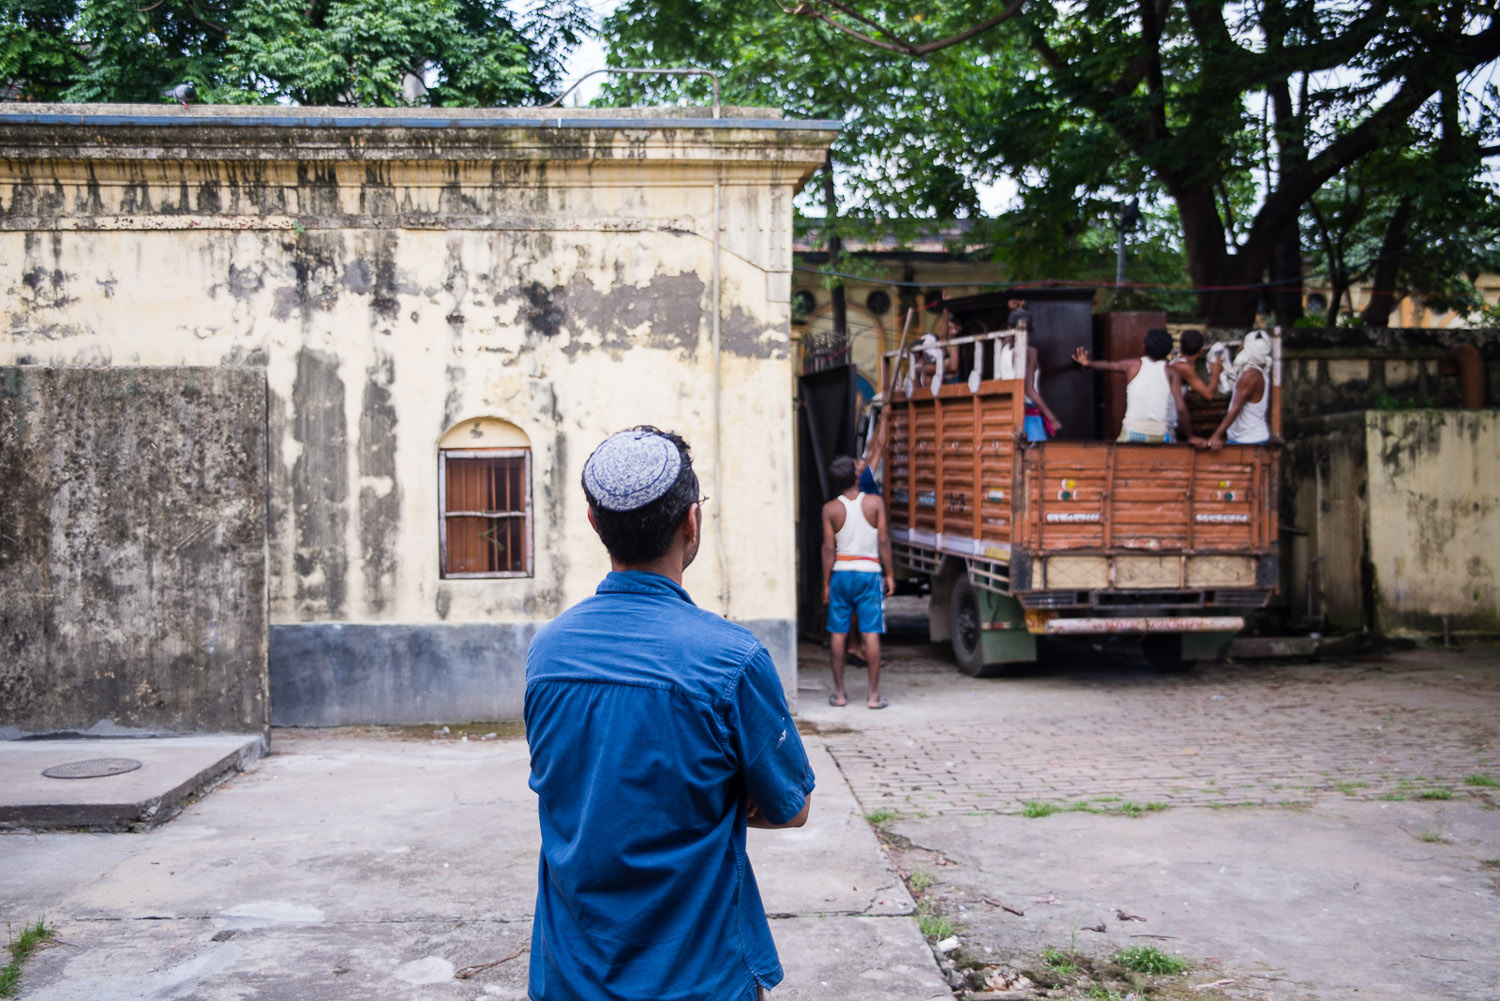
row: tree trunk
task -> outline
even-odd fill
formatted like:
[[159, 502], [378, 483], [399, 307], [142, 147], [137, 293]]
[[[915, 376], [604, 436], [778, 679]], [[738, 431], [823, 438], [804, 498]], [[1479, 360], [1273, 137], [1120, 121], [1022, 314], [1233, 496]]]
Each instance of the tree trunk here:
[[1387, 327], [1396, 300], [1395, 287], [1399, 274], [1406, 242], [1406, 229], [1411, 216], [1413, 198], [1409, 195], [1402, 198], [1391, 216], [1382, 242], [1379, 259], [1372, 278], [1372, 293], [1363, 315], [1366, 325], [1372, 327]]
[[[1269, 270], [1270, 286], [1269, 298], [1277, 323], [1288, 329], [1303, 315], [1303, 274], [1299, 218], [1294, 214], [1282, 231], [1272, 251]], [[1306, 155], [1302, 121], [1293, 105], [1290, 87], [1287, 81], [1283, 80], [1270, 88], [1274, 110], [1279, 175], [1305, 165]]]

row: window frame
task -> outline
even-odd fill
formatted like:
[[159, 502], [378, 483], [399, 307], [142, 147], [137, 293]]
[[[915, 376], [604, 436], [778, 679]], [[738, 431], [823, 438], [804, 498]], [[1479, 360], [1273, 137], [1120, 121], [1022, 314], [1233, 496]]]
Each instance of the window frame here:
[[[495, 448], [465, 449], [439, 448], [438, 491], [439, 539], [439, 563], [440, 579], [515, 579], [534, 577], [534, 558], [531, 449], [527, 447], [499, 447]], [[448, 460], [453, 459], [495, 459], [522, 457], [523, 494], [522, 531], [525, 550], [525, 570], [486, 572], [449, 572], [448, 567], [448, 522], [451, 517], [471, 517], [494, 518], [498, 516], [516, 517], [516, 512], [472, 511], [447, 511]]]

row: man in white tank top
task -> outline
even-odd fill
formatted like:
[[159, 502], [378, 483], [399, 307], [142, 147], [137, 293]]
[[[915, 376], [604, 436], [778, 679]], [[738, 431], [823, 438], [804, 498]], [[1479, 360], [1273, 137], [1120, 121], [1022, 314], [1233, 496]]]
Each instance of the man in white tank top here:
[[893, 562], [885, 505], [880, 497], [859, 491], [854, 458], [838, 457], [830, 465], [831, 486], [839, 493], [822, 509], [823, 538], [823, 598], [828, 607], [827, 627], [830, 634], [830, 655], [835, 689], [828, 702], [836, 707], [847, 704], [843, 673], [852, 617], [857, 615], [869, 674], [867, 708], [884, 709], [888, 704], [880, 695], [878, 686], [881, 655], [880, 635], [884, 633], [883, 598], [894, 592]]
[[1117, 361], [1091, 361], [1085, 347], [1077, 348], [1072, 359], [1082, 366], [1103, 370], [1124, 372], [1127, 378], [1127, 406], [1117, 442], [1163, 443], [1174, 441], [1171, 415], [1175, 413], [1177, 427], [1190, 428], [1190, 420], [1182, 393], [1182, 374], [1165, 362], [1173, 346], [1171, 336], [1164, 328], [1152, 328], [1147, 333], [1145, 341], [1146, 354], [1142, 358]]
[[1195, 445], [1217, 451], [1225, 444], [1260, 444], [1269, 441], [1270, 431], [1267, 418], [1270, 395], [1267, 375], [1272, 357], [1269, 337], [1262, 331], [1252, 331], [1246, 338], [1232, 365], [1233, 393], [1225, 416], [1211, 437], [1206, 440], [1194, 439]]

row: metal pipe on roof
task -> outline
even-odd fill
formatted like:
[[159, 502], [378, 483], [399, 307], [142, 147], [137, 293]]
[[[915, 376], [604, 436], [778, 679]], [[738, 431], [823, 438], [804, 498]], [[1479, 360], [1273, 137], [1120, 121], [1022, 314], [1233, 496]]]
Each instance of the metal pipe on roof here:
[[566, 96], [574, 91], [586, 80], [594, 75], [605, 74], [644, 75], [703, 75], [711, 78], [714, 92], [713, 105], [713, 117], [718, 120], [721, 116], [720, 87], [718, 76], [712, 71], [693, 68], [655, 68], [607, 67], [587, 72], [552, 101], [540, 106], [544, 108], [557, 106]]

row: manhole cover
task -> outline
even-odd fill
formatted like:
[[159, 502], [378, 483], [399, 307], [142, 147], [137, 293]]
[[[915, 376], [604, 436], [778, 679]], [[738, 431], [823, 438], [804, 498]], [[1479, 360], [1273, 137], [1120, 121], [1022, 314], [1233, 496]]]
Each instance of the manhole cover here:
[[45, 777], [64, 779], [80, 779], [104, 777], [130, 772], [143, 766], [140, 761], [128, 758], [99, 758], [68, 762], [45, 769], [42, 773]]

